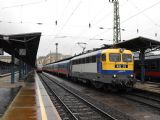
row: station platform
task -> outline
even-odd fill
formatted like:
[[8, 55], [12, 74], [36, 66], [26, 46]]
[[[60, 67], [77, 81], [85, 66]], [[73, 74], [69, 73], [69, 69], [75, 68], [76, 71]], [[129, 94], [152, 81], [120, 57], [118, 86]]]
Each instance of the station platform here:
[[[20, 90], [19, 91], [14, 98], [9, 106], [6, 111], [0, 119], [5, 120], [61, 120], [61, 119], [56, 109], [52, 103], [52, 102], [40, 80], [36, 72], [33, 72], [29, 74], [26, 80], [19, 82], [17, 82], [14, 84], [9, 85], [9, 82], [7, 87], [13, 88], [16, 87], [21, 86]], [[5, 84], [6, 86], [6, 83], [4, 82]]]
[[160, 83], [155, 83], [147, 81], [146, 81], [143, 83], [142, 83], [139, 81], [138, 80], [134, 86], [134, 88], [141, 89], [143, 90], [152, 92], [160, 94]]

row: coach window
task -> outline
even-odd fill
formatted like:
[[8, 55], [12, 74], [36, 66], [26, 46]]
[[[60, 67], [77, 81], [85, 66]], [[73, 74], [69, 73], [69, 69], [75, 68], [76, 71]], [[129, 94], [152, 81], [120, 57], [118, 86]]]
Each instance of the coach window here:
[[145, 61], [145, 69], [148, 70], [149, 68], [148, 62], [147, 64]]
[[89, 63], [92, 63], [92, 57], [90, 55], [89, 59]]
[[78, 64], [82, 64], [82, 59], [80, 59], [80, 63]]
[[155, 66], [157, 66], [156, 63], [157, 62], [152, 62], [151, 65], [151, 70], [156, 70], [157, 67]]
[[96, 56], [92, 56], [92, 63], [95, 63], [96, 61]]
[[89, 57], [86, 57], [86, 63], [89, 63]]
[[76, 62], [76, 64], [79, 64], [79, 59], [77, 59]]
[[79, 65], [81, 61], [79, 60], [81, 59], [78, 59], [78, 63]]
[[81, 59], [78, 59], [78, 64], [81, 64]]
[[106, 61], [106, 56], [107, 55], [103, 54], [101, 56], [102, 61]]
[[83, 58], [82, 61], [83, 64], [85, 64], [85, 58]]

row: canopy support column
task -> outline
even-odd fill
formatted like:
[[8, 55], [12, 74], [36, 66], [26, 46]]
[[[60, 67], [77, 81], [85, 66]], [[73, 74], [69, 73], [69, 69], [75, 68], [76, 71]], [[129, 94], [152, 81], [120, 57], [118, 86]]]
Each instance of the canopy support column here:
[[141, 65], [141, 82], [143, 83], [145, 80], [145, 49], [141, 49], [140, 51], [140, 55]]
[[22, 77], [22, 62], [23, 61], [19, 60], [19, 81]]
[[12, 60], [11, 63], [11, 84], [15, 83], [15, 53], [13, 52], [11, 60]]

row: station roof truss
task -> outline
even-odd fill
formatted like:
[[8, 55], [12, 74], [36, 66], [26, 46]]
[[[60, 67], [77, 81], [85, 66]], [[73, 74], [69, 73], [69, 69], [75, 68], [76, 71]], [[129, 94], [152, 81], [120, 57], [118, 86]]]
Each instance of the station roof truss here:
[[138, 51], [142, 50], [142, 49], [146, 51], [146, 53], [148, 53], [152, 51], [155, 51], [160, 50], [160, 42], [155, 40], [139, 36], [140, 37], [138, 37], [125, 41], [122, 42], [114, 45], [117, 47], [129, 49], [133, 51]]
[[[38, 48], [41, 35], [41, 33], [39, 32], [35, 33], [30, 33], [20, 34], [4, 35], [0, 35], [0, 48], [3, 48], [4, 51], [12, 55], [15, 54], [15, 57], [22, 60], [24, 62], [32, 66], [33, 68], [35, 65], [35, 64], [37, 53]], [[26, 50], [25, 51], [24, 50], [25, 54], [21, 55], [20, 53], [20, 49]]]

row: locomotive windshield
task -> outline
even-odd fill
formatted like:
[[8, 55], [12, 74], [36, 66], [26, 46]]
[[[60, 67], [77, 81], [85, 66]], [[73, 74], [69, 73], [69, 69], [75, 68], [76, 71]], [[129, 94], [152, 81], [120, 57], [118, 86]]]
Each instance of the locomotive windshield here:
[[130, 54], [123, 54], [122, 56], [123, 62], [132, 62], [132, 55]]
[[118, 53], [110, 53], [109, 58], [111, 62], [120, 62], [121, 60], [121, 55]]

